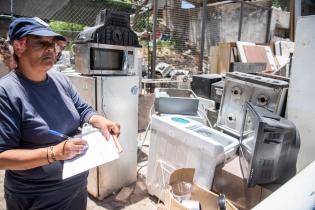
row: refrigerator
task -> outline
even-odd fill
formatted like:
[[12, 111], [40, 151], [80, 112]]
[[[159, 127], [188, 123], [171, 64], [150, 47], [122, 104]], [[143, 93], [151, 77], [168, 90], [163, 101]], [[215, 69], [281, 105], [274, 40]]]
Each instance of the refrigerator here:
[[137, 181], [137, 142], [138, 120], [139, 76], [91, 76], [69, 75], [70, 79], [82, 97], [89, 103], [101, 114], [110, 120], [119, 123], [121, 127], [121, 132], [119, 140], [123, 148], [123, 151], [118, 159], [90, 170], [88, 181], [88, 191], [91, 195], [100, 200], [109, 195], [120, 190], [122, 187], [127, 186]]

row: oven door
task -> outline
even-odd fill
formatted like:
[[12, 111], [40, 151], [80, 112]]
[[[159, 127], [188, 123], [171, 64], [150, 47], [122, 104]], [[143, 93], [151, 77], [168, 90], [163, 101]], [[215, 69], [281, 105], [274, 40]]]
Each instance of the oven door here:
[[99, 48], [91, 47], [90, 50], [90, 70], [94, 71], [97, 70], [109, 71], [112, 73], [121, 73], [126, 65], [126, 55], [125, 57], [126, 51], [124, 50], [113, 49]]
[[75, 62], [76, 70], [81, 73], [87, 75], [128, 75], [134, 73], [134, 61], [136, 50], [135, 52], [135, 47], [111, 45], [95, 43], [88, 42], [81, 44], [77, 44], [75, 48]]
[[134, 55], [134, 49], [130, 47], [99, 44], [91, 44], [89, 50], [90, 59], [89, 68], [92, 74], [99, 75], [105, 75], [103, 74], [112, 75], [128, 75], [131, 67], [133, 63]]

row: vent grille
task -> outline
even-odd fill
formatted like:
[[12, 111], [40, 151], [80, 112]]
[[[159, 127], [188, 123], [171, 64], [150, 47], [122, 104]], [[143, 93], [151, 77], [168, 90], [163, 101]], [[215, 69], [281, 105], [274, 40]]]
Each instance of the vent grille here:
[[272, 170], [274, 166], [274, 161], [272, 160], [264, 159], [262, 162], [262, 166], [261, 177], [265, 179], [270, 179], [272, 176]]

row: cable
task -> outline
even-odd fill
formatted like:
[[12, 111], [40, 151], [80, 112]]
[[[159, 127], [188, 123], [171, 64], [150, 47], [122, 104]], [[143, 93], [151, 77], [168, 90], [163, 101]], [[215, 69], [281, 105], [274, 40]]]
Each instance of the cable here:
[[[197, 112], [200, 117], [206, 120], [209, 125], [210, 128], [214, 128], [213, 127], [209, 119], [206, 114], [199, 110]], [[201, 112], [202, 116], [200, 114]]]
[[142, 147], [143, 147], [148, 133], [151, 128], [151, 124], [152, 118], [151, 116], [153, 108], [154, 108], [154, 104], [153, 104], [150, 109], [149, 113], [149, 117], [150, 119], [148, 125], [147, 125], [144, 138], [143, 137], [141, 145], [139, 149], [142, 151]]

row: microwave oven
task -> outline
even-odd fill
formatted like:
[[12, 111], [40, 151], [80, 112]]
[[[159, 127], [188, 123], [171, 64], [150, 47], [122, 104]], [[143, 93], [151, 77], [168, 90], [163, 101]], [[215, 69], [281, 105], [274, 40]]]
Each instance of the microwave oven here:
[[138, 73], [137, 66], [138, 49], [136, 47], [128, 46], [113, 45], [97, 43], [89, 42], [83, 43], [77, 43], [75, 46], [75, 66], [76, 70], [84, 75], [134, 75]]

